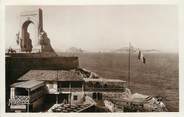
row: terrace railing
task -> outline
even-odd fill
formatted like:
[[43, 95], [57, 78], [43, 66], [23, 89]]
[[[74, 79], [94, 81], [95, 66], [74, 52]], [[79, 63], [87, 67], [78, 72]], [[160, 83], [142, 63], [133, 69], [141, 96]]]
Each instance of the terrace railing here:
[[107, 88], [101, 87], [103, 88], [89, 87], [85, 87], [85, 91], [98, 92], [124, 92], [125, 90], [125, 88], [121, 87], [123, 88], [119, 87], [121, 88], [111, 87], [113, 88], [109, 87]]
[[[124, 92], [125, 90], [125, 88], [123, 87], [118, 88], [114, 87], [110, 87], [106, 88], [102, 87], [103, 88], [90, 87], [86, 87], [85, 86], [84, 91], [95, 92]], [[60, 93], [63, 92], [78, 92], [82, 91], [82, 88], [75, 88], [71, 87], [73, 88], [58, 88], [58, 90]]]
[[44, 92], [42, 91], [38, 91], [40, 92], [37, 92], [33, 94], [32, 94], [29, 96], [16, 96], [13, 98], [9, 99], [9, 104], [14, 105], [20, 105], [29, 104], [34, 101], [41, 96], [43, 96]]
[[13, 98], [9, 99], [9, 104], [12, 105], [20, 105], [29, 104], [30, 98], [29, 96], [16, 96]]
[[82, 88], [75, 88], [71, 87], [73, 88], [58, 88], [58, 90], [60, 93], [63, 92], [78, 92], [82, 91]]

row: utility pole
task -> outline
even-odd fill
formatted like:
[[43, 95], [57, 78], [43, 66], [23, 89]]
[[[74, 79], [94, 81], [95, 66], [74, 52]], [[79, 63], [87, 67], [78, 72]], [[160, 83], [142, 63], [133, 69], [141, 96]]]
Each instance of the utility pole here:
[[58, 91], [59, 86], [57, 85], [59, 85], [58, 80], [58, 74], [59, 70], [57, 68], [57, 80], [56, 84], [57, 84], [56, 97], [56, 104], [58, 104], [58, 100], [59, 90]]
[[28, 97], [27, 106], [27, 112], [31, 111], [30, 110], [29, 108], [30, 104], [30, 89], [27, 89], [28, 93]]
[[130, 72], [131, 68], [131, 64], [130, 66], [131, 62], [131, 43], [129, 41], [129, 51], [128, 64], [128, 85], [130, 88], [130, 74], [131, 70]]
[[70, 101], [70, 106], [71, 104], [72, 99], [71, 88], [71, 83], [69, 83], [69, 93], [70, 91], [69, 95]]

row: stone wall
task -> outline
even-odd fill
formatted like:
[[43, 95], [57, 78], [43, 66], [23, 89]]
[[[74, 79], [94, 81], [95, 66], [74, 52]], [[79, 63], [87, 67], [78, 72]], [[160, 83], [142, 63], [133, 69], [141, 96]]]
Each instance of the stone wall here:
[[78, 59], [78, 57], [36, 57], [19, 57], [15, 56], [17, 57], [6, 57], [6, 79], [11, 81], [12, 82], [16, 80], [17, 80], [17, 78], [24, 74], [31, 69], [48, 69], [52, 70], [53, 69], [66, 70], [78, 68], [79, 64]]

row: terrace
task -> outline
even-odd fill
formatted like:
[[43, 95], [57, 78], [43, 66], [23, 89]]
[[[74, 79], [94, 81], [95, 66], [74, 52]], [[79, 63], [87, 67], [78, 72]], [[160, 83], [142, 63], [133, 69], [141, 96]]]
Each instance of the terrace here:
[[105, 79], [101, 78], [95, 79], [90, 79], [86, 78], [84, 79], [85, 81], [85, 91], [94, 92], [124, 92], [126, 88], [126, 81], [113, 79]]
[[[11, 89], [9, 103], [11, 109], [21, 109], [26, 110], [26, 105], [28, 106], [32, 103], [38, 99], [42, 96], [44, 95], [44, 82], [42, 81], [38, 81], [30, 80], [32, 81], [27, 81], [15, 83], [11, 85]], [[28, 110], [28, 107], [27, 108]]]

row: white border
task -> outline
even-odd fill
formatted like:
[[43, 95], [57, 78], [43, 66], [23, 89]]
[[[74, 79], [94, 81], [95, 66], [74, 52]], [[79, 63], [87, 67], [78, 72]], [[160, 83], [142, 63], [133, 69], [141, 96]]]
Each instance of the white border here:
[[[1, 28], [0, 29], [1, 33], [0, 38], [0, 58], [1, 56], [0, 63], [0, 71], [1, 69], [0, 76], [0, 112], [2, 117], [10, 117], [29, 116], [33, 116], [37, 117], [44, 116], [54, 117], [59, 116], [69, 116], [67, 117], [76, 116], [90, 116], [88, 117], [97, 116], [105, 116], [110, 117], [112, 116], [117, 117], [121, 116], [132, 117], [144, 117], [142, 116], [151, 117], [156, 117], [154, 116], [163, 117], [161, 116], [168, 117], [180, 117], [184, 116], [184, 91], [183, 93], [184, 76], [183, 68], [184, 64], [184, 12], [184, 0], [28, 0], [0, 0], [1, 4], [0, 11], [0, 24]], [[56, 113], [58, 114], [52, 113], [28, 113], [30, 114], [24, 113], [18, 113], [20, 114], [14, 113], [5, 113], [5, 61], [4, 56], [5, 50], [5, 31], [4, 33], [5, 25], [5, 11], [5, 6], [14, 5], [126, 5], [129, 4], [174, 4], [178, 6], [178, 10], [179, 16], [178, 14], [179, 24], [179, 31], [178, 35], [179, 39], [179, 87], [179, 111], [181, 112], [153, 113], [75, 113]]]

